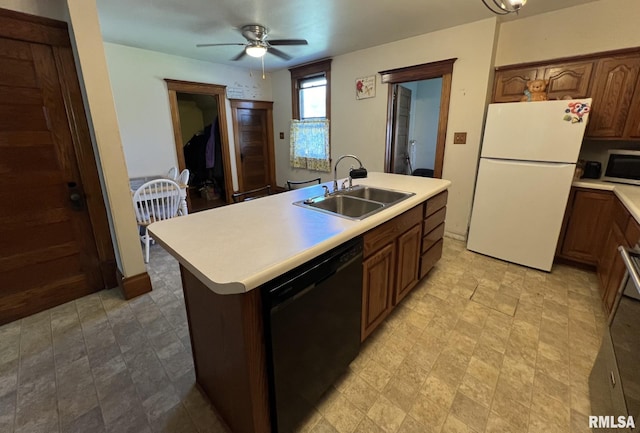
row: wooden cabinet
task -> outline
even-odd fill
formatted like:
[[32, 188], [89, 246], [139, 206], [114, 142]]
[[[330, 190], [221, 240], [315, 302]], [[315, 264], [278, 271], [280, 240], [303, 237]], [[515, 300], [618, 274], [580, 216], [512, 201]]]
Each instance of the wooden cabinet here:
[[547, 95], [550, 100], [569, 98], [574, 99], [592, 97], [592, 109], [585, 134], [586, 138], [635, 140], [640, 139], [640, 49], [634, 48], [593, 54], [582, 56], [533, 63], [496, 67], [492, 102], [513, 102], [520, 101], [526, 88], [526, 82], [533, 79], [548, 79]]
[[419, 223], [397, 238], [397, 251], [398, 257], [397, 276], [393, 299], [394, 306], [401, 301], [418, 282], [419, 278], [419, 271], [421, 247], [422, 231]]
[[493, 102], [519, 102], [524, 95], [527, 81], [538, 79], [548, 79], [547, 94], [549, 99], [562, 99], [566, 97], [577, 98], [588, 97], [594, 64], [593, 60], [584, 60], [586, 61], [567, 62], [548, 64], [539, 64], [522, 67], [521, 66], [497, 68], [494, 80], [494, 87]]
[[618, 246], [633, 247], [640, 241], [640, 225], [631, 215], [619, 199], [615, 198], [613, 205], [613, 217], [608, 236], [604, 245], [602, 255], [598, 265], [598, 275], [600, 282], [601, 295], [606, 311], [610, 312], [613, 306], [617, 291], [624, 277], [626, 270], [624, 263], [618, 250]]
[[594, 65], [594, 61], [584, 61], [580, 62], [566, 63], [552, 65], [544, 68], [543, 78], [549, 80], [547, 87], [547, 95], [550, 100], [562, 99], [566, 97], [577, 98], [581, 98], [588, 97], [590, 88], [592, 73]]
[[518, 102], [523, 97], [527, 82], [539, 78], [543, 78], [538, 67], [523, 67], [525, 68], [497, 70], [495, 74], [494, 85], [493, 102]]
[[363, 295], [361, 337], [363, 341], [377, 328], [393, 309], [429, 271], [440, 258], [442, 254], [444, 227], [444, 220], [446, 212], [447, 190], [364, 234]]
[[[588, 137], [609, 138], [619, 138], [624, 137], [628, 118], [640, 72], [640, 56], [636, 55], [601, 59], [598, 63], [594, 80], [592, 111], [586, 133]], [[631, 125], [630, 130], [635, 129]]]
[[363, 300], [361, 338], [364, 340], [387, 316], [391, 311], [393, 307], [393, 289], [395, 278], [395, 250], [393, 242], [389, 242], [374, 254], [363, 261]]
[[448, 191], [444, 191], [428, 200], [425, 204], [423, 226], [423, 232], [422, 247], [420, 261], [420, 278], [424, 278], [431, 269], [440, 258], [442, 254], [444, 227], [444, 222], [446, 215], [446, 206], [448, 198]]
[[420, 243], [422, 232], [420, 225], [423, 213], [423, 203], [364, 234], [363, 291], [362, 323], [361, 336], [363, 341], [378, 326], [391, 311], [394, 305], [402, 299], [419, 280], [419, 265]]
[[578, 188], [573, 187], [571, 191], [559, 240], [556, 256], [580, 263], [594, 266], [598, 264], [598, 260], [601, 255], [603, 245], [607, 237], [611, 221], [611, 215], [614, 198], [613, 192]]

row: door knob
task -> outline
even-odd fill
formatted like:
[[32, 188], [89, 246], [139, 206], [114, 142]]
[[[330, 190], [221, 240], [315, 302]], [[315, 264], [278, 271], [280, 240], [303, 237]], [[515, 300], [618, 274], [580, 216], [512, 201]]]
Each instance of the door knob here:
[[84, 202], [82, 193], [78, 185], [74, 182], [69, 182], [68, 184], [70, 205], [73, 210], [79, 211], [83, 210], [84, 206]]

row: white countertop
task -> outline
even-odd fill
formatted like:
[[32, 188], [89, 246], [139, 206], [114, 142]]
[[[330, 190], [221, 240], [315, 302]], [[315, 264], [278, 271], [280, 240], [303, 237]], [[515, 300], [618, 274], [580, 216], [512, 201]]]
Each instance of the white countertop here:
[[149, 230], [155, 240], [159, 243], [185, 267], [213, 291], [220, 294], [233, 294], [247, 292], [276, 277], [408, 210], [449, 187], [451, 181], [421, 177], [380, 173], [369, 173], [368, 178], [354, 180], [354, 185], [366, 185], [414, 193], [416, 194], [391, 207], [359, 221], [352, 220], [293, 205], [293, 202], [323, 194], [323, 188], [318, 185], [200, 212], [177, 218], [151, 224]]
[[595, 179], [582, 179], [578, 180], [574, 180], [572, 186], [579, 187], [613, 191], [629, 211], [636, 221], [640, 223], [640, 186], [616, 183], [609, 182]]

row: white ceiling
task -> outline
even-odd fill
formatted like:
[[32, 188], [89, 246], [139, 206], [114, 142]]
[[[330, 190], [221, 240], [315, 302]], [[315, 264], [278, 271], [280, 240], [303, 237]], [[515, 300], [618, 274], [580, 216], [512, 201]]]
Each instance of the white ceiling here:
[[[97, 0], [102, 32], [105, 41], [218, 63], [250, 68], [260, 68], [260, 60], [246, 56], [241, 60], [234, 62], [229, 60], [241, 51], [242, 46], [195, 48], [195, 44], [245, 42], [238, 29], [246, 24], [261, 24], [270, 29], [269, 39], [306, 39], [310, 44], [306, 46], [279, 46], [278, 48], [294, 58], [286, 62], [268, 53], [265, 57], [265, 69], [272, 71], [327, 57], [333, 56], [495, 16], [478, 0], [214, 0]], [[528, 0], [519, 15], [510, 14], [507, 19], [518, 19], [596, 0]]]

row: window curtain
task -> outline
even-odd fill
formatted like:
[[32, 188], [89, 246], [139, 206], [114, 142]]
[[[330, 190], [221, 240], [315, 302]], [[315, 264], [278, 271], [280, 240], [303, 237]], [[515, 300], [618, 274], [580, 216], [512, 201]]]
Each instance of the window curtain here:
[[330, 160], [329, 139], [329, 120], [325, 119], [317, 120], [292, 120], [290, 134], [290, 159], [291, 167], [298, 168], [304, 168], [317, 171], [330, 172], [331, 168]]

